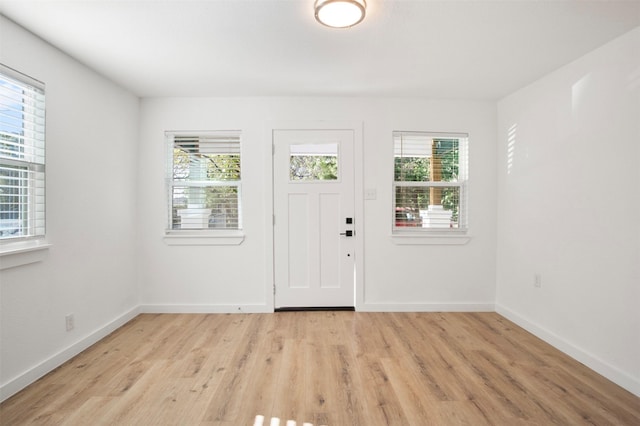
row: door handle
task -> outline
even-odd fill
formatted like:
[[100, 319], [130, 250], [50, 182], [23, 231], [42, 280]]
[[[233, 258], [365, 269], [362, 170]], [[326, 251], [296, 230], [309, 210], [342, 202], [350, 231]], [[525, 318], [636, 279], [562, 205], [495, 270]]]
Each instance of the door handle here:
[[344, 233], [340, 233], [340, 235], [343, 235], [347, 237], [352, 237], [354, 235], [354, 231], [350, 230], [346, 230]]

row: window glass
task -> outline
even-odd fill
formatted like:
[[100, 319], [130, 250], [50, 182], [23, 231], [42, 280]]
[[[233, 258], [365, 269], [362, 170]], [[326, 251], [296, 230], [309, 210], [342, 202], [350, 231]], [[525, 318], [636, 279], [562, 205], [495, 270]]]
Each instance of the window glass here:
[[413, 230], [446, 229], [459, 229], [467, 227], [464, 211], [464, 192], [466, 188], [466, 136], [420, 132], [394, 132], [394, 229], [400, 231]]
[[191, 135], [168, 135], [171, 142], [170, 211], [170, 230], [241, 229], [241, 209], [240, 204], [241, 184], [240, 137], [239, 133]]
[[0, 65], [0, 238], [5, 240], [44, 236], [45, 230], [45, 107], [44, 85], [7, 67]]
[[332, 144], [308, 144], [290, 145], [290, 171], [289, 173], [291, 181], [333, 181], [338, 180], [338, 143]]

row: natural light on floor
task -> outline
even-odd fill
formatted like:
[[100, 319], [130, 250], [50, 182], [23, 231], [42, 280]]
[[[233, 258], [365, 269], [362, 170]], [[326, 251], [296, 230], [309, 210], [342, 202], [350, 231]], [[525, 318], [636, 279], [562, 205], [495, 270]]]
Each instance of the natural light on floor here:
[[[268, 426], [297, 426], [297, 422], [293, 420], [289, 420], [282, 422], [278, 417], [272, 417]], [[254, 426], [266, 426], [265, 417], [261, 415], [257, 415], [255, 419]], [[314, 426], [312, 423], [304, 422], [300, 426]]]

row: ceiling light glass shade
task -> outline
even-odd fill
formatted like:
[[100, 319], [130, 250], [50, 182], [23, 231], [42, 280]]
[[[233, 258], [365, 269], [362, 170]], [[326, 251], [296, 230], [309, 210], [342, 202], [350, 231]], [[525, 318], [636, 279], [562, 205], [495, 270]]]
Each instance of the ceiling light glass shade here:
[[315, 17], [317, 21], [326, 26], [337, 28], [345, 28], [353, 26], [357, 24], [363, 20], [365, 16], [366, 4], [365, 0], [316, 0], [314, 5], [315, 11]]

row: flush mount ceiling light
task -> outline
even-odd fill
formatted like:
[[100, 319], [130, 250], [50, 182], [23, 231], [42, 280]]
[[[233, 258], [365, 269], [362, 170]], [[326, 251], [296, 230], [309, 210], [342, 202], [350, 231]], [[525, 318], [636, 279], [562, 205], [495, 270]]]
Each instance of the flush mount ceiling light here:
[[314, 5], [315, 13], [315, 17], [317, 21], [324, 25], [335, 28], [346, 28], [351, 27], [361, 22], [365, 16], [366, 4], [365, 0], [316, 0]]

